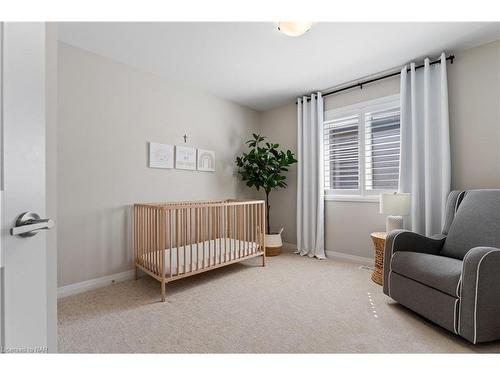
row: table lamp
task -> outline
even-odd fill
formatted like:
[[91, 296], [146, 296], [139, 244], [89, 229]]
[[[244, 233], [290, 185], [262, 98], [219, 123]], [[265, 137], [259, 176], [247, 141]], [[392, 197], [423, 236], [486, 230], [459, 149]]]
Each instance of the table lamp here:
[[386, 221], [386, 232], [389, 233], [393, 230], [403, 228], [403, 216], [406, 216], [410, 214], [411, 197], [410, 193], [399, 193], [396, 192], [392, 193], [382, 193], [380, 197], [380, 214], [388, 215]]

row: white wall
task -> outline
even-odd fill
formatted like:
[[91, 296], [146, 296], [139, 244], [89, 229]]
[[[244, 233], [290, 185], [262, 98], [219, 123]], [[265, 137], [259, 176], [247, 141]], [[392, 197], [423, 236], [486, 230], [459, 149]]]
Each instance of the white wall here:
[[[64, 44], [60, 43], [58, 65], [59, 78], [58, 145], [58, 270], [59, 286], [66, 285], [132, 269], [131, 226], [131, 205], [136, 202], [191, 200], [240, 197], [252, 194], [234, 175], [234, 157], [245, 148], [243, 141], [259, 128], [260, 115], [255, 111], [172, 82], [167, 82], [158, 77]], [[216, 151], [216, 173], [154, 169], [148, 169], [148, 141], [182, 144], [185, 132], [188, 136], [188, 145]]]
[[500, 40], [480, 47], [457, 53], [455, 63], [449, 66], [448, 75], [450, 115], [450, 131], [452, 154], [452, 185], [454, 189], [465, 188], [500, 188]]
[[[496, 42], [463, 51], [457, 51], [455, 63], [448, 66], [450, 127], [452, 162], [452, 189], [481, 188], [500, 188], [500, 42]], [[372, 247], [369, 234], [374, 231], [385, 231], [385, 218], [378, 213], [378, 203], [358, 202], [344, 202], [326, 201], [325, 206], [325, 244], [327, 251], [335, 251], [363, 257], [372, 257]], [[294, 102], [282, 107], [262, 113], [262, 133], [275, 141], [287, 145], [296, 151], [296, 110]], [[285, 225], [284, 239], [289, 242], [296, 243], [295, 223], [296, 175], [294, 170], [290, 175], [288, 190], [273, 193], [272, 202], [281, 208], [276, 212], [272, 207], [271, 218], [274, 227]], [[399, 77], [364, 86], [362, 90], [356, 89], [337, 94], [325, 98], [325, 110], [332, 109], [378, 97], [399, 93]]]
[[[284, 227], [283, 237], [285, 241], [292, 243], [296, 243], [296, 199], [297, 189], [296, 185], [297, 173], [297, 169], [296, 164], [290, 167], [287, 177], [288, 188], [271, 192], [270, 197], [270, 219], [271, 231], [276, 231]], [[297, 120], [296, 107], [295, 103], [290, 104], [270, 111], [263, 112], [261, 119], [262, 132], [271, 142], [279, 144], [282, 149], [289, 149], [296, 153], [297, 147], [296, 120]]]

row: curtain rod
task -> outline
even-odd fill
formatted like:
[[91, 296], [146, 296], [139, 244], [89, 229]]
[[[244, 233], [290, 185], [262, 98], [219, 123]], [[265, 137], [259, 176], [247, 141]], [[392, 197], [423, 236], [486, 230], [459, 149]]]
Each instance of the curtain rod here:
[[[364, 87], [362, 86], [368, 84], [395, 76], [402, 74], [400, 70], [399, 71], [383, 75], [379, 77], [374, 78], [363, 81], [337, 89], [333, 89], [333, 90], [322, 93], [323, 97], [335, 94], [343, 91], [352, 89], [358, 87], [361, 89]], [[450, 55], [445, 59], [452, 64], [455, 58], [454, 55]], [[429, 63], [429, 65], [433, 65], [441, 62], [440, 58]], [[426, 65], [424, 64], [415, 67], [416, 70], [422, 68]], [[412, 70], [408, 67], [407, 72], [409, 72]], [[308, 102], [311, 97], [307, 97]]]

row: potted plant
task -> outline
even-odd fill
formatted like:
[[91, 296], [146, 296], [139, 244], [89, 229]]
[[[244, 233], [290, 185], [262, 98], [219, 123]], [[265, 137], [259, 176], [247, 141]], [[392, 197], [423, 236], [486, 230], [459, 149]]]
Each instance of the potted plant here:
[[241, 156], [236, 158], [236, 164], [238, 168], [238, 173], [245, 182], [248, 187], [254, 187], [257, 191], [264, 190], [266, 195], [266, 222], [267, 226], [266, 231], [266, 255], [271, 256], [280, 254], [282, 245], [281, 235], [283, 228], [277, 233], [271, 233], [270, 228], [270, 209], [269, 198], [270, 192], [274, 189], [283, 188], [287, 187], [286, 178], [285, 174], [288, 170], [289, 166], [297, 162], [293, 153], [289, 150], [284, 151], [279, 149], [279, 144], [267, 142], [263, 142], [267, 138], [258, 134], [253, 134], [253, 139], [246, 142], [250, 150]]

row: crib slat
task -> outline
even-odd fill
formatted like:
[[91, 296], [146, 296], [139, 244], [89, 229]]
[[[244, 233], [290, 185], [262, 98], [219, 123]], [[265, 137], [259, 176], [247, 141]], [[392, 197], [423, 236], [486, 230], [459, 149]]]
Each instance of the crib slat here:
[[241, 258], [241, 250], [242, 242], [241, 244], [242, 230], [242, 206], [238, 207], [238, 258]]
[[221, 241], [220, 229], [221, 225], [220, 220], [220, 207], [216, 207], [215, 212], [215, 217], [217, 225], [216, 226], [216, 241], [218, 242], [218, 246], [216, 246], [218, 253], [215, 254], [217, 258], [217, 264], [221, 264], [221, 256], [222, 252]]
[[218, 264], [217, 263], [217, 207], [212, 207], [212, 217], [211, 215], [212, 221], [212, 228], [211, 235], [213, 242], [213, 258], [212, 265]]
[[192, 210], [193, 209], [189, 208], [189, 236], [190, 256], [190, 272], [194, 271], [193, 270], [193, 248], [192, 244], [193, 242], [192, 233], [193, 229], [192, 216]]
[[140, 211], [140, 217], [141, 223], [140, 227], [141, 235], [141, 262], [143, 265], [147, 265], [147, 261], [145, 258], [145, 238], [147, 231], [146, 232], [145, 221], [144, 212], [145, 208], [141, 206]]
[[245, 255], [245, 217], [246, 209], [245, 211], [246, 206], [244, 204], [241, 208], [241, 239], [240, 237], [242, 250], [241, 256], [244, 257]]
[[137, 279], [137, 270], [138, 256], [137, 235], [137, 225], [138, 221], [137, 214], [137, 207], [138, 206], [134, 205], [133, 210], [133, 221], [134, 219], [133, 226], [133, 241], [134, 251], [134, 261], [135, 279]]
[[233, 242], [234, 250], [233, 259], [236, 259], [238, 255], [238, 248], [237, 244], [238, 238], [237, 216], [237, 206], [233, 207]]
[[156, 250], [156, 210], [152, 209], [150, 210], [151, 224], [151, 249], [154, 273], [158, 275], [158, 266], [156, 257], [157, 253], [155, 250]]
[[154, 274], [156, 274], [155, 256], [154, 249], [154, 219], [153, 215], [154, 213], [153, 209], [149, 208], [148, 212], [149, 224], [149, 248], [148, 248], [151, 260], [151, 269]]
[[187, 232], [187, 209], [185, 209], [182, 211], [183, 217], [183, 227], [182, 225], [183, 231], [183, 250], [184, 254], [183, 263], [183, 273], [187, 272], [186, 271], [187, 263], [186, 252]]
[[141, 211], [142, 211], [141, 214], [143, 223], [142, 228], [143, 226], [142, 244], [143, 248], [143, 258], [145, 265], [145, 267], [149, 269], [149, 265], [148, 264], [149, 262], [147, 252], [147, 241], [148, 231], [147, 222], [146, 207], [143, 207]]
[[203, 240], [202, 238], [203, 244], [203, 268], [207, 267], [206, 266], [206, 253], [205, 246], [206, 240], [205, 242], [207, 232], [208, 230], [208, 225], [207, 221], [208, 213], [208, 207], [206, 208], [202, 208], [202, 212], [203, 232]]
[[157, 265], [157, 273], [161, 276], [160, 252], [160, 210], [156, 209], [154, 210], [155, 222], [155, 258], [156, 258], [155, 262]]
[[251, 250], [250, 247], [250, 227], [249, 229], [250, 221], [251, 206], [246, 204], [246, 217], [245, 230], [246, 234], [245, 239], [245, 249], [247, 257], [249, 255]]
[[196, 248], [197, 270], [200, 269], [200, 250], [201, 237], [200, 233], [201, 223], [201, 219], [200, 208], [198, 207], [196, 208], [197, 224], [197, 231], [196, 229], [197, 237], [196, 241], [197, 245]]
[[181, 226], [180, 227], [181, 219], [181, 213], [180, 209], [176, 209], [175, 228], [176, 226], [175, 235], [176, 248], [177, 262], [177, 270], [176, 274], [179, 275], [180, 268], [179, 267], [179, 260], [180, 256], [179, 249], [181, 246], [180, 237], [181, 239], [181, 232], [180, 234]]
[[216, 217], [217, 207], [212, 207], [212, 233], [211, 231], [213, 242], [213, 263], [211, 264], [215, 265], [217, 262], [217, 243], [216, 236], [217, 226], [217, 222]]
[[253, 224], [254, 216], [254, 211], [255, 207], [252, 203], [250, 206], [250, 210], [249, 229], [249, 239], [250, 237], [249, 243], [250, 241], [249, 245], [250, 253], [253, 254], [254, 250], [254, 245], [253, 247], [254, 239], [254, 234], [253, 230], [254, 226]]
[[214, 264], [218, 264], [219, 263], [218, 250], [220, 250], [219, 231], [219, 208], [215, 206], [213, 216], [214, 214], [214, 250], [215, 248], [214, 257]]
[[152, 231], [152, 227], [151, 208], [149, 208], [147, 213], [148, 221], [148, 252], [150, 263], [150, 268], [154, 273], [154, 262], [152, 248], [152, 238], [153, 234]]
[[218, 231], [219, 249], [219, 259], [218, 264], [222, 263], [222, 232], [221, 234], [222, 226], [222, 212], [221, 207], [217, 207], [217, 214], [218, 228], [217, 233]]
[[252, 222], [251, 226], [252, 232], [252, 247], [253, 253], [255, 252], [255, 248], [256, 236], [255, 237], [256, 231], [255, 232], [256, 225], [256, 220], [255, 222], [256, 216], [256, 211], [257, 207], [254, 203], [252, 206]]
[[148, 247], [147, 247], [149, 259], [149, 265], [150, 269], [154, 272], [153, 261], [153, 254], [151, 250], [152, 248], [152, 232], [151, 213], [151, 208], [148, 208], [147, 212], [148, 222]]
[[166, 245], [166, 214], [165, 210], [162, 209], [160, 212], [161, 217], [160, 224], [160, 265], [161, 263], [160, 269], [162, 277], [162, 281], [164, 284], [165, 280], [165, 251]]
[[212, 230], [214, 254], [213, 255], [213, 262], [214, 266], [218, 262], [217, 255], [217, 251], [218, 247], [217, 242], [217, 232], [218, 228], [217, 211], [219, 209], [215, 206], [212, 210], [213, 229]]
[[172, 267], [172, 262], [173, 242], [173, 210], [169, 210], [169, 274], [171, 278], [173, 276]]
[[185, 215], [184, 221], [185, 225], [185, 234], [184, 239], [185, 237], [184, 246], [184, 272], [188, 272], [187, 269], [187, 251], [189, 243], [189, 238], [190, 224], [188, 216], [189, 209], [187, 207], [184, 211]]
[[240, 258], [244, 256], [244, 210], [244, 206], [240, 206], [239, 209], [239, 226], [240, 230], [239, 235], [239, 240], [240, 252], [239, 256]]
[[154, 239], [155, 242], [154, 247], [154, 257], [155, 257], [154, 261], [156, 265], [156, 273], [161, 279], [161, 267], [162, 269], [161, 263], [162, 249], [161, 251], [162, 243], [163, 230], [162, 225], [162, 213], [160, 208], [156, 208], [153, 210], [154, 220], [154, 225], [153, 229], [155, 238]]
[[234, 237], [233, 228], [233, 224], [232, 220], [233, 216], [233, 207], [229, 206], [228, 206], [228, 210], [229, 216], [228, 220], [229, 236], [229, 259], [232, 260], [233, 258], [233, 241]]
[[212, 252], [209, 256], [209, 266], [212, 266], [215, 262], [216, 256], [215, 258], [216, 252], [215, 229], [215, 223], [214, 221], [215, 215], [214, 213], [215, 209], [214, 207], [210, 207], [210, 229], [209, 236]]
[[146, 239], [145, 237], [146, 243], [146, 250], [145, 248], [147, 259], [147, 267], [150, 271], [151, 269], [150, 249], [150, 237], [151, 233], [150, 226], [149, 207], [145, 209], [146, 225]]
[[206, 251], [205, 247], [206, 231], [206, 225], [205, 214], [207, 209], [205, 208], [201, 208], [200, 219], [201, 223], [201, 227], [200, 231], [201, 237], [200, 241], [202, 242], [202, 269], [205, 268], [205, 263]]
[[231, 236], [230, 245], [230, 257], [232, 261], [235, 258], [236, 252], [236, 245], [235, 240], [236, 242], [235, 223], [235, 207], [231, 205], [230, 210], [230, 225], [231, 233], [230, 238]]
[[153, 254], [154, 270], [155, 274], [159, 274], [159, 264], [157, 254], [158, 256], [158, 250], [157, 252], [158, 247], [157, 242], [158, 242], [157, 221], [157, 212], [156, 208], [151, 210], [152, 222], [152, 236], [153, 244], [152, 248]]
[[224, 235], [223, 233], [224, 239], [224, 263], [227, 262], [227, 242], [228, 236], [227, 217], [227, 208], [224, 204], [223, 213], [224, 218], [223, 221], [223, 225]]
[[139, 264], [141, 265], [143, 264], [142, 251], [142, 243], [141, 245], [143, 231], [141, 225], [142, 227], [143, 220], [142, 222], [141, 211], [141, 206], [137, 206], [137, 220], [138, 220], [136, 225], [137, 231], [137, 244], [138, 248]]
[[244, 234], [243, 238], [244, 242], [244, 256], [247, 256], [248, 254], [248, 210], [248, 205], [244, 205], [243, 207], [244, 213], [244, 218], [243, 222], [244, 228]]
[[154, 274], [157, 274], [156, 267], [156, 262], [154, 248], [154, 238], [155, 234], [154, 227], [154, 211], [151, 207], [148, 211], [149, 223], [149, 252], [151, 260], [151, 269]]
[[257, 249], [257, 247], [256, 249], [257, 237], [257, 212], [258, 206], [256, 203], [254, 206], [253, 229], [253, 248], [255, 253]]
[[251, 232], [250, 228], [251, 212], [251, 205], [246, 205], [246, 209], [247, 213], [246, 218], [247, 218], [246, 227], [246, 246], [245, 244], [247, 255], [250, 255], [251, 250], [250, 246], [251, 242], [251, 235], [250, 237]]
[[[261, 212], [262, 206], [260, 205], [258, 205], [258, 214], [257, 221], [258, 235], [258, 239], [259, 247], [261, 244], [261, 218], [262, 214]], [[259, 250], [261, 250], [260, 248]]]
[[266, 212], [267, 208], [266, 205], [264, 205], [262, 211], [262, 239], [263, 247], [262, 251], [265, 251], [265, 236], [267, 224], [266, 221]]
[[210, 234], [211, 232], [211, 207], [207, 207], [206, 214], [207, 214], [206, 219], [207, 226], [206, 231], [206, 235], [208, 247], [207, 251], [208, 251], [207, 263], [207, 267], [210, 267], [211, 261], [211, 247], [212, 245], [210, 240], [211, 238]]

